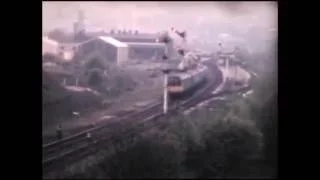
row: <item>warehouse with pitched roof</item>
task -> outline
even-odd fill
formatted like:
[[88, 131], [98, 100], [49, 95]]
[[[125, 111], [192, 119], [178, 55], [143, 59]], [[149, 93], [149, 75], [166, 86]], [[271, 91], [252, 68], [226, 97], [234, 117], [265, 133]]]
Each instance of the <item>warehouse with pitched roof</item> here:
[[100, 36], [84, 43], [78, 45], [77, 51], [77, 55], [87, 56], [91, 54], [91, 56], [96, 53], [103, 57], [107, 61], [106, 63], [122, 64], [123, 63], [128, 61], [128, 45], [108, 36]]

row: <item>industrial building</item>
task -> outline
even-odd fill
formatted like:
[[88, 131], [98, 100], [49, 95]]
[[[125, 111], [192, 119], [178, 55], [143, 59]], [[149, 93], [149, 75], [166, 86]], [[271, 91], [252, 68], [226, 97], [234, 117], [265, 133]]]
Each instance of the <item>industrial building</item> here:
[[138, 60], [157, 60], [162, 59], [162, 58], [165, 53], [166, 45], [163, 43], [155, 43], [137, 42], [126, 42], [129, 48], [129, 59]]
[[139, 33], [138, 31], [132, 32], [134, 31], [120, 31], [116, 32], [107, 34], [109, 35], [109, 36], [114, 38], [118, 40], [118, 41], [125, 42], [140, 42], [153, 43], [157, 42], [158, 35], [157, 34], [153, 34]]
[[76, 56], [85, 57], [94, 54], [99, 54], [100, 57], [104, 57], [102, 58], [108, 63], [120, 64], [124, 62], [128, 61], [128, 45], [108, 36], [100, 36], [98, 37], [93, 39], [77, 45], [76, 52]]

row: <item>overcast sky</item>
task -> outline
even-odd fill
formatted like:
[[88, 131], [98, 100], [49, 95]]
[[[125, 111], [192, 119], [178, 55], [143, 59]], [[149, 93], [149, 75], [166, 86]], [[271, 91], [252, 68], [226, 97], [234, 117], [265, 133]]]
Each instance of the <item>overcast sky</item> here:
[[277, 22], [277, 4], [273, 2], [150, 2], [139, 1], [135, 2], [130, 1], [126, 2], [123, 1], [119, 2], [114, 1], [112, 2], [43, 2], [43, 30], [46, 31], [58, 27], [63, 28], [72, 29], [72, 23], [76, 20], [78, 8], [84, 10], [87, 23], [109, 30], [111, 28], [138, 28], [147, 31], [156, 31], [173, 26], [184, 29], [192, 29], [195, 25], [225, 23], [252, 23], [261, 26], [276, 26]]
[[[216, 40], [217, 34], [224, 33], [229, 33], [233, 34], [242, 33], [246, 33], [250, 35], [245, 38], [253, 42], [260, 38], [266, 36], [267, 29], [273, 28], [277, 29], [278, 19], [278, 11], [277, 2], [272, 2], [268, 1], [264, 2], [208, 2], [146, 2], [140, 1], [134, 2], [130, 1], [90, 2], [54, 2], [43, 2], [43, 31], [49, 31], [55, 28], [60, 28], [71, 31], [73, 22], [76, 20], [79, 8], [84, 11], [86, 24], [101, 28], [107, 31], [111, 29], [128, 29], [152, 32], [167, 30], [171, 27], [182, 30], [187, 30], [189, 41], [199, 41], [211, 44]], [[276, 35], [277, 31], [272, 34]], [[251, 30], [253, 26], [255, 30]]]

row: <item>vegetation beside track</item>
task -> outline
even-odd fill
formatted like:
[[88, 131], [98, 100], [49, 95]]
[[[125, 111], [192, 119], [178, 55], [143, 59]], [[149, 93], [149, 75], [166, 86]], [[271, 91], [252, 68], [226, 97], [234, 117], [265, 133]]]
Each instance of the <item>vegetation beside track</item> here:
[[[187, 117], [183, 116], [176, 117], [170, 124], [170, 128], [160, 131], [155, 130], [138, 138], [136, 142], [126, 147], [118, 148], [113, 155], [99, 159], [96, 164], [86, 169], [71, 176], [76, 177], [143, 178], [153, 177], [170, 178], [199, 178], [203, 177], [220, 178], [241, 177], [245, 178], [254, 177], [270, 178], [276, 176], [277, 152], [277, 128], [276, 95], [267, 95], [271, 98], [262, 97], [261, 100], [257, 100], [259, 93], [253, 93], [248, 99], [241, 99], [237, 96], [232, 102], [221, 104], [211, 110], [207, 109], [196, 111]], [[264, 105], [256, 106], [256, 102], [261, 102], [265, 99]], [[266, 88], [264, 91], [270, 92]]]
[[167, 119], [163, 119], [170, 122], [167, 130], [154, 130], [137, 138], [133, 143], [125, 143], [120, 147], [115, 147], [113, 155], [100, 157], [95, 159], [95, 163], [79, 170], [73, 172], [69, 177], [96, 178], [146, 178], [150, 177], [173, 178], [201, 178], [205, 177], [216, 178], [273, 178], [277, 176], [277, 125], [278, 121], [277, 114], [277, 74], [275, 68], [265, 69], [259, 70], [259, 67], [265, 67], [273, 63], [271, 60], [265, 60], [263, 65], [256, 66], [256, 72], [259, 76], [252, 81], [253, 93], [245, 98], [234, 96], [231, 101], [225, 103], [213, 105], [214, 107], [193, 112], [191, 115], [187, 116], [180, 115], [173, 120]]

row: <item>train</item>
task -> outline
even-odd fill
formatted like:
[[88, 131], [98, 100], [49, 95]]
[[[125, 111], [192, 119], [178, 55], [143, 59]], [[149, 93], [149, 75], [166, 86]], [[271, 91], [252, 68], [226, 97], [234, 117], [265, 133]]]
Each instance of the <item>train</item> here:
[[193, 93], [194, 93], [194, 91], [202, 86], [206, 83], [208, 75], [209, 70], [207, 66], [201, 65], [196, 68], [187, 70], [188, 71], [183, 71], [179, 70], [175, 71], [169, 73], [168, 78], [167, 89], [169, 98], [172, 99], [180, 99], [184, 97], [186, 97]]
[[190, 49], [187, 44], [186, 37], [186, 31], [179, 31], [172, 27], [169, 31], [167, 31], [159, 37], [160, 42], [168, 43], [172, 45], [174, 50], [175, 50], [179, 53], [168, 53], [168, 58], [169, 56], [170, 61], [175, 61], [179, 62], [178, 66], [171, 69], [168, 75], [167, 88], [168, 95], [170, 99], [181, 99], [185, 97], [188, 97], [203, 85], [207, 82], [208, 71], [209, 71], [208, 67], [202, 64], [200, 56], [198, 52]]

